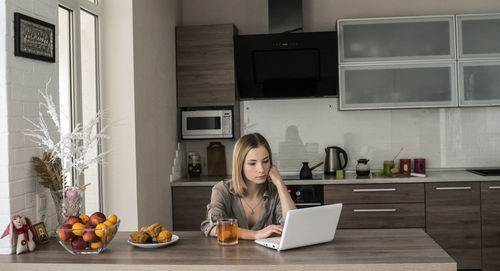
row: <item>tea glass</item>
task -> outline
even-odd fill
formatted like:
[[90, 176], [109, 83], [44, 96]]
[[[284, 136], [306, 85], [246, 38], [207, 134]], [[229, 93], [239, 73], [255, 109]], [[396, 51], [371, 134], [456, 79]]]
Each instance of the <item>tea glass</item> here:
[[218, 244], [221, 245], [233, 245], [238, 244], [238, 226], [237, 219], [219, 219], [216, 226], [217, 228], [217, 236]]

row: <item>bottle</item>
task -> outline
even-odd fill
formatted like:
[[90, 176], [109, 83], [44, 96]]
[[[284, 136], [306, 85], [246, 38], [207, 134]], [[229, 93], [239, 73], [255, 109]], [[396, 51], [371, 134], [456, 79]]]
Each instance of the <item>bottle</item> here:
[[189, 177], [199, 177], [201, 174], [201, 159], [200, 155], [196, 152], [189, 152], [188, 155], [188, 173]]
[[357, 176], [369, 176], [370, 172], [370, 167], [368, 164], [369, 160], [367, 159], [362, 158], [357, 160], [358, 164], [356, 166], [356, 172]]

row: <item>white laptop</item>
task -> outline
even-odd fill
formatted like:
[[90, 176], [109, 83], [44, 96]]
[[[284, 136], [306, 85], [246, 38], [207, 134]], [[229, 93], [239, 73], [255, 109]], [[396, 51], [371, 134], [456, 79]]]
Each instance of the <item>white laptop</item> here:
[[327, 205], [301, 209], [289, 210], [287, 214], [283, 231], [281, 237], [275, 237], [255, 240], [255, 242], [261, 245], [278, 250], [278, 251], [305, 246], [328, 242], [333, 240], [337, 227], [342, 208], [342, 203]]

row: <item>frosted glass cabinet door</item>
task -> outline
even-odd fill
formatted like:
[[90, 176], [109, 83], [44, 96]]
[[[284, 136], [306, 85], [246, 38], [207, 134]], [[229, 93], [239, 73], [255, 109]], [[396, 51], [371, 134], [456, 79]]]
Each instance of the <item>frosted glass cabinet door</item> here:
[[500, 57], [500, 14], [495, 15], [457, 15], [458, 35], [458, 46], [459, 58], [469, 58], [492, 57]]
[[455, 38], [454, 23], [454, 16], [434, 16], [416, 17], [373, 19], [360, 19], [338, 20], [338, 35], [340, 55], [339, 63], [349, 63], [379, 61], [386, 61], [444, 59], [448, 60], [455, 59], [455, 49], [454, 42]]
[[480, 62], [459, 62], [459, 75], [460, 105], [471, 106], [500, 105], [500, 61], [482, 61]]
[[457, 106], [456, 83], [456, 66], [455, 62], [445, 62], [447, 63], [419, 64], [381, 65], [363, 66], [341, 66], [340, 91], [340, 110], [365, 109], [402, 108], [445, 107]]

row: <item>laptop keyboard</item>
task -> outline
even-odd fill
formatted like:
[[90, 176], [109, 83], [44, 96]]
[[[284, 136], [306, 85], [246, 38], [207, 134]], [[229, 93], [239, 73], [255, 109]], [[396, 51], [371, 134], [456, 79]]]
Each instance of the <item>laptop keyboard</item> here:
[[269, 238], [263, 240], [266, 242], [271, 243], [279, 245], [281, 240], [281, 237], [275, 237], [273, 238]]

